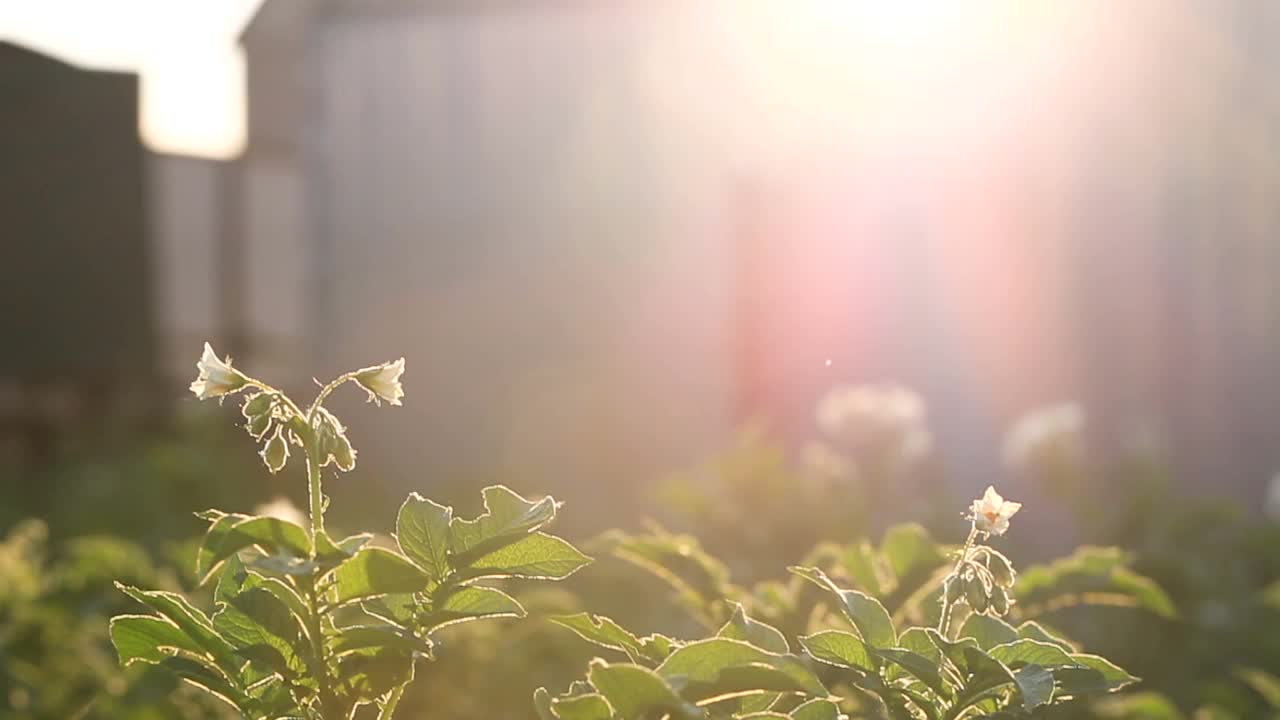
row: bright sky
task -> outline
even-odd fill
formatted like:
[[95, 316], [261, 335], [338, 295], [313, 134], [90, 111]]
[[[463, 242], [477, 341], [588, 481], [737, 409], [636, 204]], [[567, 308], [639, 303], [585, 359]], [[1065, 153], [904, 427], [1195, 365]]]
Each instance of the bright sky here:
[[233, 157], [243, 147], [245, 135], [244, 59], [235, 40], [263, 0], [0, 0], [0, 40], [15, 42], [87, 68], [138, 72], [141, 76], [140, 133], [147, 146], [157, 151], [221, 158]]

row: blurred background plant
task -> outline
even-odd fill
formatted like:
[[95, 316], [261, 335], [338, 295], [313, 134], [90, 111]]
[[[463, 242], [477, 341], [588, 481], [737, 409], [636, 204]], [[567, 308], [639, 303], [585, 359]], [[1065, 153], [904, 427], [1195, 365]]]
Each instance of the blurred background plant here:
[[[957, 519], [940, 463], [930, 454], [925, 409], [876, 415], [865, 408], [893, 407], [860, 401], [847, 404], [846, 425], [822, 422], [823, 437], [792, 450], [757, 423], [744, 429], [726, 449], [655, 484], [652, 498], [640, 511], [657, 520], [600, 536], [588, 546], [601, 560], [557, 589], [511, 589], [531, 613], [529, 622], [462, 625], [445, 631], [437, 653], [447, 661], [431, 665], [403, 701], [404, 716], [527, 717], [530, 693], [538, 686], [558, 687], [579, 674], [593, 653], [568, 632], [540, 619], [590, 608], [641, 632], [693, 638], [724, 622], [733, 608], [708, 600], [724, 596], [791, 634], [811, 629], [819, 596], [782, 571], [787, 565], [812, 564], [883, 599], [893, 614], [928, 620]], [[1106, 461], [1096, 453], [1082, 410], [1065, 404], [1014, 425], [1003, 448], [1015, 497], [1042, 496], [1071, 518], [1054, 544], [1010, 543], [1009, 556], [1022, 570], [1014, 615], [1055, 628], [1145, 679], [1138, 691], [1102, 701], [1091, 711], [1099, 718], [1186, 717], [1259, 718], [1273, 712], [1280, 654], [1280, 524], [1258, 521], [1227, 501], [1188, 497], [1173, 488], [1173, 472], [1150, 447]], [[6, 717], [30, 720], [49, 718], [216, 718], [221, 712], [157, 673], [119, 670], [105, 636], [105, 618], [129, 605], [107, 582], [113, 576], [194, 593], [192, 552], [201, 521], [172, 519], [161, 508], [221, 506], [274, 514], [297, 512], [286, 492], [261, 472], [240, 433], [214, 430], [226, 423], [195, 415], [180, 420], [177, 431], [140, 438], [88, 432], [38, 471], [14, 471], [1, 506], [8, 535], [0, 555], [0, 661]], [[332, 488], [356, 502], [339, 520], [353, 526], [397, 503], [372, 474]], [[446, 489], [441, 498], [471, 512], [473, 500]], [[634, 524], [634, 508], [616, 508], [610, 519], [620, 525]], [[1030, 535], [1036, 507], [1029, 506], [1021, 529]], [[101, 493], [100, 487], [128, 487], [128, 493]], [[1083, 539], [1093, 546], [1062, 553]], [[886, 518], [914, 521], [885, 527]], [[872, 476], [881, 494], [869, 493]]]
[[91, 718], [118, 718], [122, 720], [186, 720], [230, 718], [225, 708], [162, 673], [138, 667], [122, 670], [108, 641], [107, 622], [110, 616], [131, 610], [133, 604], [112, 585], [116, 579], [176, 589], [181, 585], [175, 567], [190, 567], [191, 556], [181, 548], [171, 547], [173, 557], [159, 568], [142, 545], [111, 535], [84, 535], [50, 546], [48, 528], [42, 521], [31, 519], [14, 524], [0, 544], [0, 716], [17, 720], [61, 720]]

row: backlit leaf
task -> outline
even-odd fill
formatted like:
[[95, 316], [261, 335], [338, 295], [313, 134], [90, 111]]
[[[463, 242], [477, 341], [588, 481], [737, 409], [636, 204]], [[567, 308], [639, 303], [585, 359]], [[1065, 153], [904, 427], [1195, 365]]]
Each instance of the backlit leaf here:
[[381, 548], [365, 548], [336, 570], [337, 600], [339, 604], [358, 599], [393, 593], [410, 593], [424, 590], [430, 579], [423, 571], [407, 559], [391, 551]]

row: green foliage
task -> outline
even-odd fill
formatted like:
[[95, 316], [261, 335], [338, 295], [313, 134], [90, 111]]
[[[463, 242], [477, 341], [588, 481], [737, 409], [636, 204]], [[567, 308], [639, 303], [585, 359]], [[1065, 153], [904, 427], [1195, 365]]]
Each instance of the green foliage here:
[[[543, 720], [595, 717], [628, 720], [669, 717], [724, 718], [837, 718], [846, 713], [897, 720], [954, 720], [961, 717], [1026, 717], [1043, 707], [1110, 693], [1136, 682], [1136, 678], [1105, 658], [1075, 651], [1075, 646], [1034, 621], [1008, 624], [990, 604], [978, 609], [960, 596], [945, 596], [940, 618], [951, 618], [956, 607], [967, 610], [964, 621], [926, 628], [897, 619], [872, 592], [844, 587], [820, 567], [794, 566], [789, 569], [799, 585], [766, 585], [769, 591], [750, 593], [733, 585], [719, 563], [690, 538], [659, 530], [639, 538], [614, 532], [606, 540], [615, 555], [650, 572], [671, 586], [694, 617], [707, 619], [728, 615], [714, 636], [689, 640], [665, 640], [672, 649], [665, 659], [645, 651], [654, 644], [608, 618], [584, 613], [555, 619], [584, 639], [623, 657], [616, 662], [593, 659], [585, 677], [559, 696], [540, 688], [534, 702]], [[903, 586], [905, 579], [919, 578], [930, 587], [946, 586], [968, 577], [989, 594], [1013, 586], [1016, 574], [1007, 558], [990, 547], [973, 542], [983, 533], [976, 529], [954, 560], [918, 526], [891, 527], [880, 550], [861, 542], [847, 549], [825, 546], [814, 556], [863, 579], [863, 586], [902, 604], [919, 601], [920, 591]], [[744, 599], [794, 628], [799, 616], [804, 631], [793, 635], [748, 612]], [[805, 587], [816, 588], [816, 598], [802, 608]]]
[[[498, 589], [475, 584], [478, 580], [514, 577], [564, 578], [590, 561], [565, 541], [540, 531], [555, 517], [554, 500], [528, 501], [503, 486], [485, 489], [486, 512], [474, 520], [450, 519], [453, 511], [412, 495], [402, 508], [399, 525], [416, 531], [397, 536], [398, 550], [331, 542], [341, 557], [318, 556], [303, 528], [275, 519], [206, 514], [212, 521], [200, 553], [205, 574], [219, 574], [212, 616], [175, 594], [121, 586], [126, 593], [158, 614], [147, 616], [120, 616], [112, 622], [112, 636], [122, 663], [144, 662], [164, 666], [224, 699], [250, 718], [347, 718], [361, 704], [385, 705], [413, 677], [416, 660], [432, 656], [434, 632], [449, 625], [481, 619], [524, 616], [522, 604]], [[432, 551], [447, 542], [444, 553]]]
[[178, 686], [176, 678], [139, 667], [121, 668], [110, 645], [113, 638], [124, 654], [162, 661], [171, 649], [199, 653], [202, 649], [170, 620], [159, 617], [121, 617], [108, 627], [107, 616], [127, 610], [134, 603], [112, 587], [113, 577], [131, 582], [172, 586], [176, 579], [156, 567], [149, 555], [134, 543], [115, 538], [89, 535], [53, 545], [47, 542], [48, 530], [42, 522], [31, 520], [17, 524], [0, 543], [0, 717], [12, 720], [61, 720], [82, 717], [128, 720], [210, 720], [227, 717], [214, 702], [204, 701]]
[[[156, 664], [235, 708], [248, 720], [348, 720], [360, 706], [375, 705], [384, 720], [394, 715], [405, 686], [414, 679], [418, 660], [434, 658], [435, 633], [444, 627], [482, 619], [525, 616], [523, 605], [499, 589], [479, 584], [512, 578], [564, 579], [591, 561], [567, 542], [544, 531], [560, 507], [552, 497], [531, 501], [500, 485], [483, 490], [485, 511], [475, 519], [455, 518], [452, 509], [411, 494], [397, 517], [396, 548], [371, 546], [368, 533], [334, 541], [324, 528], [320, 469], [329, 465], [342, 472], [353, 470], [356, 457], [340, 421], [321, 405], [332, 389], [348, 381], [358, 382], [373, 398], [399, 405], [401, 361], [346, 374], [324, 388], [306, 412], [278, 391], [218, 360], [207, 346], [193, 390], [201, 397], [220, 397], [253, 387], [261, 391], [246, 398], [243, 409], [250, 435], [259, 443], [275, 428], [261, 455], [272, 473], [288, 461], [274, 444], [284, 435], [305, 451], [312, 502], [310, 531], [284, 519], [207, 511], [199, 515], [210, 524], [195, 557], [200, 582], [218, 577], [210, 613], [178, 594], [120, 585], [123, 592], [155, 614], [117, 616], [111, 623], [111, 637], [123, 665]], [[567, 710], [585, 718], [600, 706], [580, 701]]]

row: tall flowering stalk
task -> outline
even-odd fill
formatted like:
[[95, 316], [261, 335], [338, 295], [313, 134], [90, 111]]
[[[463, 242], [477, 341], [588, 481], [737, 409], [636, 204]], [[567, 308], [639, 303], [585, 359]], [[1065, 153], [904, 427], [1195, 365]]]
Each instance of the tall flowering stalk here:
[[982, 497], [973, 501], [967, 518], [972, 524], [968, 537], [958, 553], [955, 565], [943, 582], [942, 607], [938, 631], [946, 636], [949, 629], [952, 613], [958, 601], [967, 604], [975, 613], [1002, 616], [1007, 613], [1012, 602], [1010, 592], [1017, 575], [1010, 561], [1002, 554], [990, 547], [979, 543], [993, 536], [1001, 536], [1008, 530], [1010, 519], [1022, 508], [1021, 503], [1005, 500], [992, 486], [988, 486]]

